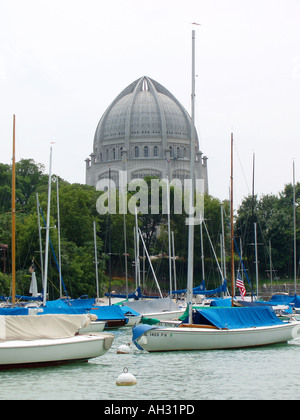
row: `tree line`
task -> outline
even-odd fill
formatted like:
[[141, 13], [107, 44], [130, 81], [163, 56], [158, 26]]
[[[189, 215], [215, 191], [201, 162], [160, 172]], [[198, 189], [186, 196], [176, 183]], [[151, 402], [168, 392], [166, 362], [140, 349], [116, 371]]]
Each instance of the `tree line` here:
[[[96, 227], [100, 296], [109, 290], [109, 257], [111, 262], [112, 290], [124, 290], [125, 268], [124, 216], [118, 212], [110, 216], [98, 213], [96, 203], [101, 193], [91, 186], [80, 184], [71, 184], [53, 174], [51, 200], [50, 237], [53, 250], [49, 250], [48, 291], [50, 299], [59, 298], [59, 283], [56, 259], [58, 258], [58, 216], [56, 190], [58, 184], [61, 246], [61, 266], [62, 276], [68, 295], [75, 298], [83, 295], [96, 296], [95, 249], [93, 226], [95, 221]], [[293, 278], [293, 187], [289, 183], [279, 195], [251, 196], [245, 197], [241, 204], [235, 212], [234, 223], [235, 238], [238, 247], [242, 246], [243, 260], [250, 277], [254, 279], [254, 223], [257, 223], [257, 233], [259, 269], [260, 276], [266, 281], [270, 267], [270, 248], [272, 257], [272, 267], [277, 278]], [[16, 253], [17, 281], [16, 288], [17, 294], [28, 295], [31, 278], [29, 267], [34, 266], [37, 275], [39, 292], [42, 287], [38, 216], [39, 211], [42, 239], [42, 249], [45, 249], [45, 235], [44, 222], [46, 218], [48, 193], [48, 175], [44, 173], [44, 167], [30, 159], [23, 159], [16, 163]], [[195, 283], [202, 282], [202, 263], [204, 260], [206, 288], [214, 288], [220, 285], [221, 278], [219, 267], [221, 263], [222, 239], [220, 235], [224, 231], [225, 255], [225, 266], [229, 277], [230, 242], [229, 201], [222, 201], [207, 194], [204, 197], [204, 210], [205, 226], [202, 230], [203, 248], [201, 246], [201, 237], [200, 226], [195, 226], [195, 250], [194, 271]], [[169, 291], [169, 280], [167, 214], [138, 214], [138, 222], [149, 254], [156, 257], [151, 260], [162, 290]], [[0, 164], [0, 295], [10, 296], [11, 278], [11, 165]], [[174, 214], [174, 189], [170, 189], [170, 220], [171, 230], [174, 234], [177, 288], [186, 288], [187, 257], [188, 253], [188, 227], [186, 223], [186, 214]], [[129, 212], [125, 217], [129, 286], [132, 291], [135, 287], [134, 233], [135, 216]], [[145, 265], [140, 264], [144, 286], [152, 290], [155, 286], [148, 261]], [[297, 244], [299, 244], [299, 207], [296, 205], [297, 219]], [[300, 202], [300, 183], [296, 184], [296, 203]], [[237, 267], [239, 263], [238, 253], [235, 253]], [[151, 178], [147, 176], [146, 181], [150, 186]], [[223, 217], [223, 225], [221, 218], [221, 206]], [[144, 254], [141, 248], [140, 255]]]

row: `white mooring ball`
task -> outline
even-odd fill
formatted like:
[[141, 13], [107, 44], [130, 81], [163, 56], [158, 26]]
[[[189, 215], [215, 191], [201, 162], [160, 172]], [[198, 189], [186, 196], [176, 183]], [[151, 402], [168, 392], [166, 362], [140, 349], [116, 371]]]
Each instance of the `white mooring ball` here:
[[117, 354], [126, 354], [130, 353], [130, 349], [128, 345], [121, 345], [117, 350]]
[[135, 385], [137, 382], [136, 378], [131, 374], [129, 373], [127, 368], [124, 368], [122, 374], [120, 374], [116, 381], [116, 385], [121, 386], [128, 386]]

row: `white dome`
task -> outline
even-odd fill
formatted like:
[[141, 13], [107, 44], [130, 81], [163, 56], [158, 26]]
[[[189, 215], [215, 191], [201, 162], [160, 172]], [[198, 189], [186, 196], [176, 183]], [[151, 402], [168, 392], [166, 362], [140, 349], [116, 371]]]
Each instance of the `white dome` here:
[[[164, 87], [149, 77], [144, 76], [129, 85], [117, 96], [104, 113], [99, 122], [94, 137], [93, 152], [86, 161], [86, 184], [95, 186], [99, 180], [108, 178], [110, 169], [111, 178], [117, 184], [120, 171], [126, 171], [129, 180], [151, 176], [182, 180], [190, 178], [191, 136], [191, 118], [185, 109], [175, 97]], [[205, 180], [205, 190], [208, 191], [207, 174], [207, 159], [199, 149], [197, 133], [194, 129], [195, 138], [194, 142], [195, 154], [195, 177]]]
[[[94, 153], [99, 152], [104, 142], [106, 146], [110, 142], [124, 143], [124, 147], [129, 148], [129, 144], [140, 139], [156, 140], [166, 143], [177, 141], [190, 139], [191, 125], [191, 120], [188, 114], [184, 108], [168, 90], [154, 80], [144, 76], [131, 84], [121, 92], [108, 108], [102, 117], [96, 129], [94, 140]], [[198, 146], [197, 136], [196, 141]]]

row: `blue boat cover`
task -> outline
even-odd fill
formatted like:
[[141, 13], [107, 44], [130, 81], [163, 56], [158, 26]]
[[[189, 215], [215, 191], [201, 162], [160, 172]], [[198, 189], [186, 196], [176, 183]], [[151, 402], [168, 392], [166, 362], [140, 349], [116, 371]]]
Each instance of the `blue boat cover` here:
[[[91, 302], [87, 299], [82, 300], [82, 305], [80, 306], [79, 302], [74, 305], [69, 306], [70, 301], [66, 301], [58, 299], [54, 301], [50, 301], [46, 303], [46, 307], [40, 307], [43, 309], [43, 313], [58, 313], [75, 314], [79, 314], [90, 313], [96, 315], [98, 320], [116, 320], [125, 319], [125, 316], [119, 306], [110, 305], [104, 305], [92, 306]], [[86, 300], [86, 305], [83, 304]]]
[[95, 299], [70, 299], [68, 300], [64, 300], [65, 304], [70, 305], [68, 306], [79, 308], [90, 309], [95, 303]]
[[217, 294], [224, 293], [227, 291], [227, 283], [226, 279], [225, 279], [222, 285], [219, 287], [215, 289], [209, 290], [205, 290], [205, 288], [201, 287], [201, 285], [193, 289], [193, 294], [199, 294], [208, 296]]
[[91, 314], [95, 314], [97, 316], [98, 320], [115, 320], [126, 319], [126, 318], [120, 307], [112, 305], [110, 306], [104, 305], [102, 306], [98, 305], [100, 306], [95, 306], [91, 308], [90, 312]]
[[295, 295], [294, 299], [291, 303], [290, 305], [291, 305], [296, 308], [299, 308], [300, 306], [300, 297], [296, 295]]
[[135, 290], [136, 291], [127, 295], [129, 296], [127, 296], [124, 294], [118, 294], [114, 293], [108, 294], [110, 293], [105, 293], [105, 296], [109, 296], [113, 297], [122, 298], [126, 299], [127, 297], [129, 298], [138, 299], [142, 297], [141, 288], [139, 287]]
[[2, 307], [4, 308], [0, 308], [0, 315], [12, 315], [10, 316], [17, 315], [28, 315], [29, 310], [27, 309], [29, 308], [17, 307], [6, 307], [8, 308]]
[[[98, 320], [122, 320], [126, 318], [123, 312], [119, 306], [110, 306], [106, 305], [100, 306], [92, 306], [88, 304], [86, 307], [84, 305], [80, 306], [81, 305], [69, 306], [68, 303], [69, 301], [59, 299], [52, 301], [48, 301], [45, 306], [41, 306], [37, 308], [37, 315], [44, 314], [83, 314], [88, 313], [95, 314]], [[8, 308], [0, 308], [0, 315], [29, 315], [29, 308], [15, 307], [10, 307]]]
[[269, 301], [270, 302], [274, 304], [278, 304], [287, 305], [293, 304], [296, 301], [300, 302], [299, 301], [299, 299], [297, 295], [289, 295], [280, 294], [276, 295], [273, 295]]
[[214, 298], [210, 303], [210, 307], [231, 307], [232, 305], [232, 299], [230, 298]]
[[132, 330], [132, 340], [133, 342], [139, 350], [144, 350], [136, 341], [143, 333], [151, 329], [158, 329], [159, 327], [152, 326], [152, 325], [143, 324], [141, 325], [135, 326]]
[[129, 314], [137, 316], [141, 315], [140, 314], [140, 313], [136, 311], [125, 305], [121, 306], [119, 306], [124, 314]]
[[[193, 293], [194, 295], [199, 294], [208, 296], [211, 295], [215, 295], [221, 293], [225, 293], [227, 290], [227, 283], [226, 279], [225, 279], [222, 285], [216, 289], [208, 290], [205, 289], [205, 282], [203, 281], [202, 280], [201, 284], [194, 288], [193, 289]], [[182, 289], [180, 290], [172, 291], [172, 294], [182, 294], [187, 293], [187, 289]]]
[[[226, 308], [214, 307], [197, 309], [192, 321], [197, 324], [213, 325], [221, 329], [224, 328], [232, 329], [267, 326], [276, 325], [280, 325], [284, 323], [276, 315], [272, 308], [265, 306], [259, 307], [234, 307]], [[187, 318], [184, 322], [188, 322]]]

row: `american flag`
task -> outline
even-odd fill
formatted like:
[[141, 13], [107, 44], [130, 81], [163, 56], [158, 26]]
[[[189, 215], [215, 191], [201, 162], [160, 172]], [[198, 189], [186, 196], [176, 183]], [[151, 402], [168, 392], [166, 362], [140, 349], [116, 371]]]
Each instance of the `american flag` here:
[[244, 300], [244, 296], [246, 295], [246, 289], [244, 285], [244, 283], [239, 272], [238, 271], [236, 282], [236, 286], [239, 288], [240, 294], [243, 300]]

